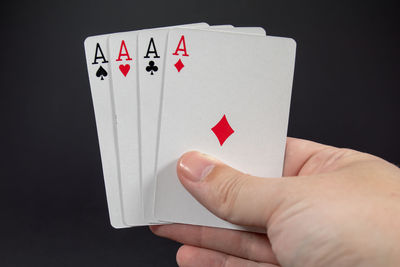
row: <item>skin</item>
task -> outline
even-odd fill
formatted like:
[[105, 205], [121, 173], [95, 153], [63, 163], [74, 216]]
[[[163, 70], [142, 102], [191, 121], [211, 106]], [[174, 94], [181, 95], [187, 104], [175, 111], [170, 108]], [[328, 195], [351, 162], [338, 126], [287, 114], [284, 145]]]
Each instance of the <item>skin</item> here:
[[239, 225], [265, 228], [266, 234], [262, 234], [192, 225], [175, 224], [149, 227], [155, 234], [185, 244], [177, 251], [177, 262], [180, 267], [215, 266], [222, 267], [255, 266], [400, 266], [400, 172], [399, 168], [378, 157], [348, 149], [343, 149], [288, 137], [284, 168], [284, 178], [260, 178], [242, 173], [207, 155], [192, 151], [183, 155], [177, 165], [177, 174], [183, 186], [203, 205], [218, 217]]

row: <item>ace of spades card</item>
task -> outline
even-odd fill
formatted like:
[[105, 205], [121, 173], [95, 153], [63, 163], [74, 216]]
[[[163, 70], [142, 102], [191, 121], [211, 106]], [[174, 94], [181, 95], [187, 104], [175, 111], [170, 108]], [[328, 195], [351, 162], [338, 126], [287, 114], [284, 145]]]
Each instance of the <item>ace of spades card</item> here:
[[116, 131], [114, 122], [113, 107], [110, 85], [111, 87], [110, 76], [108, 46], [107, 39], [108, 35], [102, 35], [98, 36], [88, 37], [85, 41], [86, 60], [88, 68], [89, 80], [90, 84], [95, 115], [102, 165], [104, 179], [109, 213], [110, 217], [111, 225], [116, 228], [122, 228], [127, 227], [123, 218], [123, 210], [121, 204], [121, 192], [119, 182], [119, 165], [117, 147], [117, 138], [115, 132]]

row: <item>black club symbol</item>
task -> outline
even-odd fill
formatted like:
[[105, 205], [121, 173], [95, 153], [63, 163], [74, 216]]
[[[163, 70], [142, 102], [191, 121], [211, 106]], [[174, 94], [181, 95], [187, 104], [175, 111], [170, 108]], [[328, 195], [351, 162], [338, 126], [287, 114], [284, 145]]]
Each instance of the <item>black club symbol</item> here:
[[146, 67], [146, 70], [148, 73], [149, 71], [152, 76], [153, 74], [153, 72], [157, 72], [158, 71], [158, 67], [156, 66], [155, 65], [154, 61], [150, 61], [149, 64], [150, 65]]

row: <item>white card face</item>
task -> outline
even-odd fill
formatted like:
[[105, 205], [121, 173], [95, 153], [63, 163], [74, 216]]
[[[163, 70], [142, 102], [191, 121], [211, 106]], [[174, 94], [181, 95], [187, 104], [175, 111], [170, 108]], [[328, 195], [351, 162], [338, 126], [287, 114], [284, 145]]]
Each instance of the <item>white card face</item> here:
[[251, 34], [262, 35], [266, 35], [266, 30], [261, 27], [240, 27], [236, 28], [239, 29], [244, 33]]
[[237, 229], [241, 228], [217, 218], [197, 202], [183, 187], [176, 176], [176, 164], [179, 157], [184, 153], [191, 150], [198, 150], [216, 157], [241, 171], [262, 177], [280, 177], [282, 173], [295, 55], [295, 43], [292, 39], [216, 32], [197, 30], [175, 29], [170, 31], [168, 39], [163, 87], [158, 149], [155, 212], [155, 216], [162, 221], [185, 223]]
[[226, 24], [228, 25], [214, 25], [210, 26], [210, 28], [217, 29], [231, 29], [235, 27], [232, 25]]
[[99, 142], [102, 164], [106, 193], [111, 225], [116, 228], [127, 227], [123, 220], [123, 214], [120, 197], [121, 195], [119, 181], [119, 166], [116, 148], [116, 135], [115, 131], [110, 86], [111, 77], [109, 64], [110, 60], [108, 53], [107, 35], [101, 35], [87, 38], [84, 43], [93, 103], [94, 108]]
[[[138, 56], [140, 107], [141, 141], [142, 175], [142, 192], [144, 212], [145, 219], [149, 222], [157, 223], [157, 219], [154, 216], [155, 182], [155, 177], [154, 173], [155, 169], [156, 147], [157, 141], [159, 110], [162, 85], [164, 61], [166, 44], [169, 29], [158, 29], [156, 30], [140, 31], [138, 39]], [[210, 26], [206, 30], [225, 31], [240, 33], [259, 34], [266, 34], [262, 28], [252, 28], [248, 27], [244, 28], [234, 28], [229, 25], [221, 25], [217, 26]]]
[[[118, 33], [110, 35], [108, 40], [110, 59], [110, 66], [111, 74], [115, 77], [112, 81], [112, 99], [114, 104], [115, 120], [117, 131], [117, 149], [119, 157], [120, 177], [122, 206], [124, 219], [127, 225], [132, 226], [147, 225], [148, 221], [144, 219], [144, 214], [142, 200], [140, 160], [140, 132], [139, 113], [138, 70], [137, 37], [140, 31], [134, 31], [132, 32]], [[208, 27], [206, 23], [189, 24], [188, 26], [196, 28]], [[161, 46], [165, 49], [165, 43]], [[153, 70], [157, 67], [153, 65]]]
[[138, 31], [134, 32], [112, 34], [109, 38], [110, 70], [113, 77], [112, 82], [112, 88], [116, 119], [118, 143], [118, 148], [120, 168], [120, 175], [122, 191], [122, 203], [124, 214], [125, 223], [132, 226], [147, 224], [144, 220], [141, 198], [140, 163], [139, 114], [138, 104], [137, 77], [137, 41]]
[[208, 30], [213, 31], [226, 32], [239, 33], [243, 34], [260, 35], [266, 35], [266, 31], [263, 28], [259, 27], [245, 27], [227, 28], [220, 27], [214, 26], [212, 26], [207, 29]]

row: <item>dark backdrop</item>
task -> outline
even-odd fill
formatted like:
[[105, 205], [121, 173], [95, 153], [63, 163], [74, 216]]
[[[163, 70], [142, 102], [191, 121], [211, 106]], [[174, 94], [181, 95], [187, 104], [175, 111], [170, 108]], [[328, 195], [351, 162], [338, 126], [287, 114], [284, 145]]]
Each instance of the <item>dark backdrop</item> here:
[[1, 62], [0, 67], [1, 111], [0, 250], [0, 266], [175, 266], [175, 253], [179, 244], [153, 236], [146, 227], [118, 230], [112, 229], [109, 223], [94, 116], [84, 56], [83, 43], [85, 36], [160, 26], [206, 21], [210, 24], [232, 24], [236, 26], [263, 26], [269, 35], [293, 37], [297, 42], [297, 57], [288, 136], [300, 137], [342, 147], [349, 147], [378, 155], [392, 162], [399, 163], [399, 96], [400, 47], [398, 7], [387, 1], [291, 1], [250, 0], [236, 1], [155, 1], [71, 1], [15, 1], [1, 6]]

